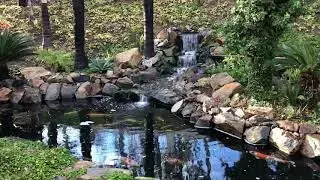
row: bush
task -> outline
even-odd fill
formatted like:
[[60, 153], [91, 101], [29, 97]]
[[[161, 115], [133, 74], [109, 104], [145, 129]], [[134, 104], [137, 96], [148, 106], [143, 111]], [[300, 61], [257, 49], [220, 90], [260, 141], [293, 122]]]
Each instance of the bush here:
[[113, 60], [109, 58], [105, 59], [101, 59], [97, 58], [99, 59], [94, 59], [90, 61], [89, 66], [89, 71], [95, 73], [104, 73], [108, 71], [108, 70], [112, 70], [113, 68]]
[[67, 52], [63, 51], [51, 50], [42, 50], [38, 52], [40, 60], [40, 61], [52, 68], [56, 71], [63, 72], [70, 72], [74, 70], [74, 62], [73, 58], [72, 53]]
[[34, 52], [34, 45], [32, 39], [28, 37], [16, 32], [12, 32], [8, 30], [2, 30], [4, 31], [0, 31], [0, 59], [1, 63], [5, 63], [9, 61], [15, 60], [19, 60], [25, 57], [36, 54]]
[[108, 174], [102, 177], [101, 179], [114, 180], [133, 180], [134, 178], [132, 176], [120, 171], [115, 171], [117, 172], [114, 172], [110, 174]]
[[277, 48], [279, 40], [288, 27], [293, 21], [302, 8], [302, 0], [288, 0], [284, 1], [276, 0], [237, 0], [236, 6], [232, 14], [232, 20], [227, 25], [225, 29], [226, 39], [226, 46], [231, 53], [241, 54], [250, 58], [251, 75], [250, 79], [257, 79], [250, 82], [256, 83], [258, 84], [248, 84], [253, 88], [259, 86], [270, 87], [272, 76], [270, 66], [267, 66], [266, 62], [272, 60], [274, 56], [274, 52]]
[[59, 148], [53, 148], [51, 149], [47, 146], [39, 142], [35, 142], [19, 139], [0, 138], [0, 179], [31, 179], [35, 180], [50, 179], [54, 179], [54, 177], [59, 175], [66, 176], [70, 178], [78, 176], [83, 174], [85, 172], [83, 170], [77, 171], [73, 171], [67, 172], [65, 169], [68, 167], [72, 166], [76, 159], [70, 154], [68, 150]]

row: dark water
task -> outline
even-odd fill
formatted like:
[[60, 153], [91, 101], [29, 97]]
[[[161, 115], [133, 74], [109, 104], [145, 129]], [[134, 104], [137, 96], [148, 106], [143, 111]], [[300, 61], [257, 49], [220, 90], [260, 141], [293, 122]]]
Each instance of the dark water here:
[[[209, 132], [202, 134], [191, 128], [181, 119], [173, 115], [167, 110], [150, 106], [140, 107], [133, 103], [117, 103], [109, 99], [103, 99], [90, 102], [77, 103], [49, 104], [50, 108], [45, 105], [30, 107], [9, 107], [7, 112], [5, 107], [1, 107], [3, 114], [6, 118], [1, 120], [1, 136], [18, 136], [23, 138], [42, 141], [53, 147], [60, 146], [68, 148], [74, 156], [80, 159], [91, 160], [98, 165], [120, 167], [133, 169], [136, 175], [153, 175], [162, 179], [184, 179], [188, 180], [205, 179], [214, 179], [218, 180], [231, 179], [257, 180], [261, 179], [273, 179], [304, 180], [320, 179], [320, 163], [314, 160], [297, 157], [293, 159], [297, 165], [281, 163], [270, 160], [261, 160], [250, 154], [247, 150], [254, 150], [253, 147], [247, 146], [240, 141], [215, 132]], [[288, 159], [280, 153], [273, 151], [265, 152], [282, 159]], [[153, 127], [146, 120], [155, 122]], [[145, 131], [146, 127], [150, 131]]]

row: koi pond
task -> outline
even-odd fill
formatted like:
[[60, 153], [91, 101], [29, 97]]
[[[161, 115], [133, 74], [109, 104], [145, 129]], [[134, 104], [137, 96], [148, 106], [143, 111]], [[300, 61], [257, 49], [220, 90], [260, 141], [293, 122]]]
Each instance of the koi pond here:
[[[19, 106], [1, 107], [3, 109], [8, 108], [1, 121], [1, 136], [17, 136], [22, 138], [41, 141], [53, 147], [60, 146], [67, 148], [76, 158], [93, 161], [98, 166], [106, 166], [132, 169], [136, 176], [154, 176], [160, 179], [204, 180], [211, 179], [217, 180], [234, 179], [258, 180], [266, 179], [311, 180], [320, 179], [320, 164], [319, 160], [306, 159], [299, 157], [288, 158], [280, 153], [271, 149], [259, 149], [246, 145], [239, 140], [235, 139], [214, 131], [200, 133], [184, 122], [184, 120], [170, 113], [170, 111], [147, 103], [115, 102], [110, 98], [92, 99], [88, 102], [66, 102], [26, 107]], [[155, 126], [148, 126], [149, 119]]]

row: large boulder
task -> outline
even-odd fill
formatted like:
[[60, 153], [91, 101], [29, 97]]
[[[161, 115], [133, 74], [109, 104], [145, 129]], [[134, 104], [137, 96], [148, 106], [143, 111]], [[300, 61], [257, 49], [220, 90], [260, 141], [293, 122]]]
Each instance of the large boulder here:
[[61, 84], [59, 83], [53, 83], [49, 85], [45, 96], [45, 100], [48, 101], [53, 101], [58, 100], [60, 96]]
[[300, 124], [299, 127], [299, 134], [315, 134], [317, 131], [317, 127], [314, 125], [306, 123], [302, 123], [304, 124]]
[[132, 77], [132, 80], [136, 83], [146, 83], [151, 82], [155, 80], [156, 80], [158, 73], [156, 69], [154, 68], [150, 68], [145, 71], [141, 71], [136, 74], [135, 73]]
[[157, 45], [161, 47], [166, 46], [172, 46], [176, 44], [178, 37], [178, 32], [174, 29], [176, 28], [164, 28], [166, 29], [162, 29], [156, 36], [156, 39], [158, 39], [160, 43]]
[[302, 140], [297, 133], [293, 133], [282, 129], [277, 127], [272, 129], [270, 135], [269, 140], [272, 145], [277, 148], [281, 151], [289, 155], [292, 155], [296, 153], [299, 149], [301, 145], [302, 141]]
[[44, 68], [42, 67], [27, 67], [22, 70], [22, 75], [24, 75], [24, 76], [27, 80], [31, 80], [37, 78], [47, 77], [51, 75], [52, 75], [52, 73]]
[[49, 83], [43, 83], [41, 86], [40, 84], [39, 91], [41, 95], [45, 95], [47, 92], [48, 86], [49, 88]]
[[26, 87], [25, 90], [24, 97], [23, 95], [22, 101], [23, 103], [28, 104], [34, 104], [41, 103], [41, 95], [38, 88], [36, 88]]
[[127, 77], [122, 77], [124, 78], [120, 78], [116, 81], [116, 85], [121, 88], [132, 88], [134, 84], [134, 83], [131, 79]]
[[119, 91], [119, 87], [111, 83], [106, 83], [103, 88], [102, 91], [103, 95], [112, 96], [113, 96]]
[[43, 83], [46, 83], [39, 77], [32, 79], [31, 82], [31, 86], [35, 88], [39, 88]]
[[249, 106], [245, 111], [246, 113], [251, 115], [251, 116], [255, 115], [259, 115], [267, 117], [270, 119], [273, 119], [274, 117], [274, 109], [270, 107], [265, 107], [253, 106]]
[[254, 145], [267, 145], [268, 143], [269, 136], [271, 129], [271, 127], [269, 126], [254, 126], [247, 129], [246, 130], [244, 134], [245, 140], [248, 143]]
[[87, 98], [91, 95], [92, 87], [90, 82], [85, 82], [84, 84], [83, 82], [77, 90], [75, 94], [76, 98], [79, 99], [83, 99]]
[[10, 95], [12, 91], [11, 89], [5, 87], [1, 87], [3, 88], [0, 88], [0, 102], [6, 102], [10, 100]]
[[312, 134], [314, 135], [308, 134], [310, 135], [306, 135], [306, 136], [303, 143], [300, 151], [302, 155], [306, 156], [310, 158], [320, 157], [320, 135], [318, 134]]
[[157, 91], [152, 94], [151, 97], [155, 100], [164, 104], [169, 105], [174, 105], [177, 101], [181, 100], [181, 97], [179, 96], [174, 92], [168, 89], [161, 89]]
[[230, 83], [225, 85], [216, 91], [212, 93], [212, 98], [215, 99], [222, 101], [226, 100], [227, 99], [233, 95], [234, 94], [238, 92], [239, 92], [239, 91], [241, 87], [240, 83], [236, 82], [232, 82], [234, 83]]
[[76, 91], [78, 87], [76, 85], [68, 84], [63, 84], [61, 88], [61, 99], [70, 99], [74, 98], [75, 94]]
[[102, 92], [102, 88], [100, 83], [92, 83], [92, 88], [91, 95], [94, 96], [98, 95]]
[[219, 89], [218, 88], [230, 83], [232, 83], [235, 79], [231, 77], [228, 73], [220, 73], [212, 75], [210, 80], [210, 84], [213, 90]]
[[215, 116], [214, 115], [214, 120], [213, 120], [215, 125], [215, 129], [219, 130], [238, 138], [242, 139], [243, 134], [245, 126], [245, 121], [229, 112], [225, 112], [227, 113], [221, 113]]
[[137, 68], [141, 62], [142, 61], [142, 57], [141, 53], [140, 53], [138, 48], [134, 48], [129, 50], [128, 51], [122, 52], [116, 55], [115, 61], [117, 66], [126, 67]]
[[256, 115], [253, 116], [246, 120], [246, 127], [249, 127], [263, 125], [267, 125], [271, 126], [272, 125], [276, 125], [276, 123], [270, 119], [264, 116]]

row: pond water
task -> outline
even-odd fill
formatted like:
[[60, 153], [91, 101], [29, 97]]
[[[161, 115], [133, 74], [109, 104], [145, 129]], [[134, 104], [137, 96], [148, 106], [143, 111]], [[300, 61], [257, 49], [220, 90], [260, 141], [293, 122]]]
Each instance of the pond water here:
[[[290, 159], [278, 152], [271, 150], [267, 151], [254, 149], [253, 147], [247, 146], [239, 140], [214, 132], [200, 133], [182, 120], [165, 109], [155, 107], [151, 104], [142, 106], [138, 103], [118, 103], [110, 99], [94, 99], [89, 102], [78, 103], [66, 102], [59, 104], [41, 105], [33, 107], [8, 107], [12, 113], [5, 114], [7, 120], [1, 119], [1, 136], [18, 136], [24, 138], [41, 141], [53, 147], [60, 146], [69, 149], [74, 156], [80, 159], [91, 160], [99, 166], [109, 166], [133, 169], [136, 176], [150, 175], [163, 179], [183, 179], [187, 180], [206, 179], [222, 180], [227, 179], [243, 179], [247, 180], [272, 179], [288, 179], [307, 180], [320, 179], [320, 165], [319, 161], [297, 157]], [[252, 151], [262, 151], [272, 157], [276, 157], [284, 162], [276, 161], [275, 158], [259, 159], [253, 155]], [[154, 121], [154, 126], [150, 127], [147, 122]], [[284, 161], [288, 160], [295, 161], [295, 165]], [[14, 121], [15, 125], [9, 124]], [[147, 126], [149, 130], [145, 132]]]

